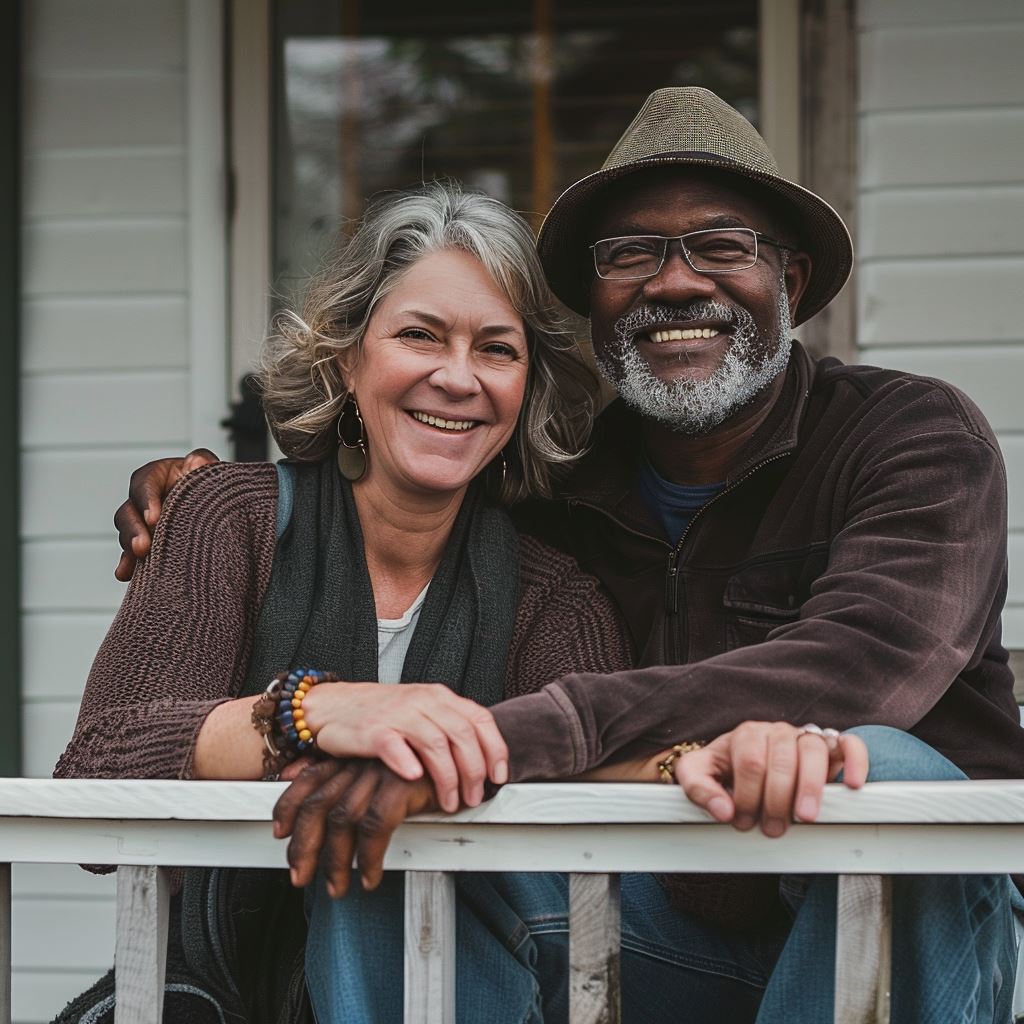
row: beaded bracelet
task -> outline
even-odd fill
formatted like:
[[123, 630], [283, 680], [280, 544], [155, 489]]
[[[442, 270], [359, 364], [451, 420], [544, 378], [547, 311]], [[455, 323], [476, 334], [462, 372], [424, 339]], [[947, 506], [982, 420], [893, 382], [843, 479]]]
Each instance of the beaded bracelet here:
[[313, 686], [321, 682], [339, 681], [336, 675], [311, 669], [297, 669], [290, 672], [283, 672], [275, 676], [253, 706], [251, 720], [258, 733], [263, 737], [265, 748], [263, 756], [264, 778], [275, 778], [286, 764], [315, 747], [315, 737], [305, 720], [302, 704], [305, 696]]

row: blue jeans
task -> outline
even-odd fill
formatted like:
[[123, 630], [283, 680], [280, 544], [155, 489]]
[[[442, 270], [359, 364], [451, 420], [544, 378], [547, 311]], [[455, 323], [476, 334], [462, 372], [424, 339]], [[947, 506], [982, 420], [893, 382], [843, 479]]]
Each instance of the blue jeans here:
[[[693, 1024], [727, 1021], [767, 1024], [833, 1024], [835, 877], [791, 876], [783, 880], [783, 893], [794, 914], [793, 925], [740, 936], [673, 910], [657, 880], [647, 875], [622, 875], [622, 1018], [628, 1024], [684, 1019]], [[899, 877], [893, 879], [893, 1024], [1005, 1024], [1009, 1023], [1016, 953], [1010, 902], [1020, 900], [1006, 876]], [[464, 1024], [485, 1020], [499, 1024], [559, 1024], [567, 1020], [568, 936], [566, 879], [554, 874], [457, 875], [457, 1017]], [[389, 872], [380, 890], [367, 894], [355, 887], [344, 900], [331, 901], [320, 878], [308, 896], [307, 981], [319, 1024], [397, 1024], [402, 1020], [403, 877]], [[871, 780], [964, 778], [950, 762], [914, 737], [882, 726], [857, 729], [871, 751]]]

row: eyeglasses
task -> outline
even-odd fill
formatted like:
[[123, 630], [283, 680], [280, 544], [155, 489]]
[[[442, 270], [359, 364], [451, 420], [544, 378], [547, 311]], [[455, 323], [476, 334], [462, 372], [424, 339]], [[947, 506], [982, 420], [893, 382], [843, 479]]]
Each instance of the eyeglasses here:
[[649, 278], [658, 274], [663, 266], [670, 241], [678, 241], [684, 257], [691, 268], [698, 273], [714, 274], [735, 272], [753, 267], [757, 263], [759, 242], [784, 250], [792, 248], [750, 228], [700, 230], [673, 237], [639, 235], [604, 239], [592, 245], [596, 273], [605, 280], [627, 280]]

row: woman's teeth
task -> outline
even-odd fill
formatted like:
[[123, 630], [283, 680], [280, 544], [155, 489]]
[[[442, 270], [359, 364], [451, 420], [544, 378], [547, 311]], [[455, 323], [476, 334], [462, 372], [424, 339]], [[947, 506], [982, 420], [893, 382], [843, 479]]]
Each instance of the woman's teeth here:
[[443, 419], [423, 412], [413, 411], [411, 414], [415, 419], [423, 423], [442, 429], [453, 431], [465, 431], [470, 429], [477, 424], [475, 420], [464, 420], [460, 421]]
[[679, 329], [657, 330], [649, 332], [649, 337], [653, 342], [658, 343], [669, 341], [706, 339], [718, 336], [719, 330], [711, 328], [704, 328], [700, 329]]

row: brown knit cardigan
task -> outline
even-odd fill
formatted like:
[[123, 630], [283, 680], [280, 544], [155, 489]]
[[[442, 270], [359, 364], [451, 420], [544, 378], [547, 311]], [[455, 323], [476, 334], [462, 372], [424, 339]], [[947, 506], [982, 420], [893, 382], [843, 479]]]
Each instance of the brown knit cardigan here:
[[[204, 719], [215, 706], [238, 695], [246, 677], [258, 615], [268, 585], [275, 548], [278, 489], [276, 468], [270, 464], [219, 463], [188, 474], [168, 496], [154, 536], [151, 554], [140, 566], [92, 666], [73, 737], [53, 773], [58, 777], [129, 778], [192, 778], [195, 741]], [[572, 672], [608, 673], [631, 666], [629, 646], [618, 612], [595, 579], [582, 573], [571, 558], [526, 536], [520, 546], [520, 600], [509, 653], [505, 693], [509, 697], [530, 693]]]

